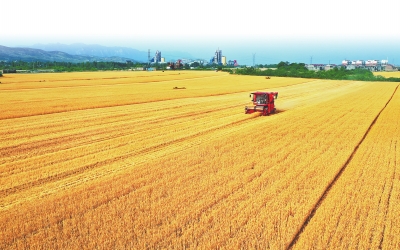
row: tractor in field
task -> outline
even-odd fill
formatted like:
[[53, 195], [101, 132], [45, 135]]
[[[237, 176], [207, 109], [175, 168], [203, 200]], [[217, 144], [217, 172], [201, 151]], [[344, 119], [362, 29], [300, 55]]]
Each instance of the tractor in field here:
[[276, 110], [275, 106], [274, 101], [278, 96], [278, 92], [254, 92], [249, 95], [252, 100], [254, 107], [245, 107], [245, 114], [250, 114], [256, 112], [260, 112], [265, 116], [275, 112]]

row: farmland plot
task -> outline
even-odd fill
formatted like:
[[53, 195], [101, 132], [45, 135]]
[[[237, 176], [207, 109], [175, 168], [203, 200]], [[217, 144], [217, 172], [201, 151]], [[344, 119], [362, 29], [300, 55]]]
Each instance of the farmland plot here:
[[399, 147], [400, 137], [400, 91], [397, 90], [371, 128], [367, 136], [354, 155], [338, 181], [329, 192], [325, 199], [320, 205], [315, 215], [309, 222], [305, 230], [300, 236], [295, 248], [303, 249], [311, 246], [318, 249], [324, 248], [341, 249], [400, 249], [400, 222], [398, 217], [400, 209], [400, 151]]
[[[260, 77], [234, 76], [213, 72], [188, 73], [184, 72], [108, 72], [110, 73], [52, 74], [34, 75], [32, 79], [8, 78], [1, 95], [7, 100], [1, 103], [0, 138], [0, 244], [0, 248], [110, 248], [262, 248], [285, 249], [302, 236], [303, 225], [329, 187], [365, 136], [374, 120], [380, 113], [396, 89], [396, 84], [280, 78], [267, 79]], [[279, 112], [273, 116], [244, 115], [244, 106], [249, 104], [248, 93], [255, 90], [279, 90], [279, 98], [276, 102]], [[395, 218], [388, 217], [387, 221], [393, 223]], [[186, 88], [177, 90], [175, 86]]]
[[374, 75], [380, 75], [387, 78], [392, 77], [399, 78], [400, 76], [400, 71], [388, 72], [384, 72], [380, 71], [382, 72], [374, 72]]

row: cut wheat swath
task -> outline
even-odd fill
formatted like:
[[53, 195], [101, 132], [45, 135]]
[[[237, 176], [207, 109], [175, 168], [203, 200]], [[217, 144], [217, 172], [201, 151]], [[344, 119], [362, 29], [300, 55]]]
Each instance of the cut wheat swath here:
[[[48, 74], [34, 75], [31, 81], [24, 74], [18, 86], [18, 74], [7, 85], [9, 102], [0, 104], [3, 110], [14, 109], [0, 119], [0, 245], [1, 249], [48, 248], [77, 249], [83, 248], [128, 248], [132, 249], [155, 248], [258, 248], [284, 249], [288, 247], [323, 194], [393, 93], [396, 85], [363, 82], [314, 80], [273, 77], [267, 81], [262, 77], [236, 76], [222, 72], [116, 72], [69, 74], [51, 74], [51, 81], [38, 82]], [[283, 111], [267, 117], [244, 114], [244, 106], [249, 103], [248, 93], [255, 91], [280, 91], [275, 105]], [[395, 211], [395, 207], [389, 204], [388, 211]], [[388, 221], [397, 222], [392, 214]], [[18, 101], [14, 91], [23, 99]], [[97, 79], [99, 87], [90, 79]], [[175, 86], [186, 88], [176, 90]]]

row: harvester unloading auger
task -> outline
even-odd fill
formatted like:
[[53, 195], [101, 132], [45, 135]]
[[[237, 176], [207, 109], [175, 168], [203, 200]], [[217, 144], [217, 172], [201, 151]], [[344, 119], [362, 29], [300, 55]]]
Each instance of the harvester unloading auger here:
[[252, 99], [254, 106], [255, 107], [245, 107], [245, 114], [250, 114], [256, 112], [260, 112], [265, 116], [275, 112], [276, 110], [275, 106], [274, 101], [278, 96], [278, 92], [254, 92], [249, 95]]

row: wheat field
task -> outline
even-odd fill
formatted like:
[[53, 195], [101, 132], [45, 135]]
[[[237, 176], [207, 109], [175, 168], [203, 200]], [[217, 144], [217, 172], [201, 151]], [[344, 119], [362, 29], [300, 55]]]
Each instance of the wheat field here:
[[[156, 71], [152, 72], [113, 72], [4, 75], [0, 87], [0, 249], [189, 249], [309, 249], [400, 248], [398, 217], [400, 200], [399, 165], [400, 94], [397, 83], [342, 81], [306, 79], [230, 75], [222, 72]], [[277, 114], [263, 117], [258, 114], [244, 115], [244, 107], [250, 104], [249, 92], [257, 91], [279, 91], [276, 102]]]
[[374, 75], [380, 75], [387, 78], [392, 77], [394, 77], [399, 78], [400, 76], [400, 71], [396, 71], [390, 72], [381, 71], [379, 72], [373, 72]]

